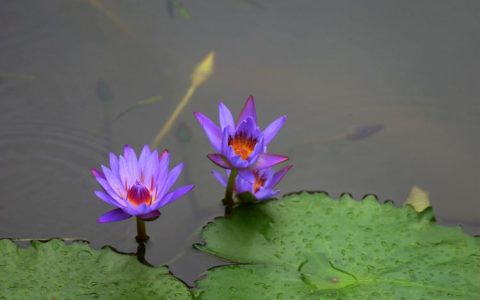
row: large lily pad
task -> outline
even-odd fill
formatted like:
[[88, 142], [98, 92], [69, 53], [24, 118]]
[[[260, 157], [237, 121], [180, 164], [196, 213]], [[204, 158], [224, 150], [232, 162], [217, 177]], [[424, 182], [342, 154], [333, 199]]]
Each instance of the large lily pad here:
[[275, 200], [253, 205], [236, 208], [230, 218], [219, 218], [205, 227], [202, 234], [206, 244], [197, 246], [200, 250], [240, 264], [213, 268], [197, 284], [195, 296], [200, 299], [480, 299], [480, 239], [465, 235], [460, 228], [445, 228], [434, 223], [433, 210], [429, 208], [418, 214], [412, 207], [397, 208], [391, 203], [380, 204], [372, 195], [358, 202], [346, 194], [337, 200], [333, 200], [323, 193], [312, 194], [305, 193], [288, 196], [279, 201]]
[[118, 254], [108, 247], [98, 250], [93, 250], [87, 243], [77, 242], [67, 245], [62, 240], [53, 240], [46, 242], [33, 241], [30, 248], [23, 249], [18, 247], [11, 240], [0, 240], [0, 299], [124, 299], [191, 299], [191, 294], [186, 286], [169, 273], [166, 267], [152, 268], [139, 263], [135, 256]]

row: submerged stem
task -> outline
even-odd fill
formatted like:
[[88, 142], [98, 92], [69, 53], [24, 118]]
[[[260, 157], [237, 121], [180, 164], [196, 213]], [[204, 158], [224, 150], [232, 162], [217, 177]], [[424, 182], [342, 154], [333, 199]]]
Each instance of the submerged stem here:
[[230, 173], [230, 174], [227, 185], [225, 195], [225, 197], [223, 201], [225, 205], [233, 205], [233, 192], [235, 188], [235, 179], [236, 177], [238, 172], [237, 169], [232, 169]]
[[146, 233], [146, 228], [144, 220], [139, 217], [136, 217], [137, 229], [137, 235], [135, 238], [138, 243], [148, 242], [149, 237]]

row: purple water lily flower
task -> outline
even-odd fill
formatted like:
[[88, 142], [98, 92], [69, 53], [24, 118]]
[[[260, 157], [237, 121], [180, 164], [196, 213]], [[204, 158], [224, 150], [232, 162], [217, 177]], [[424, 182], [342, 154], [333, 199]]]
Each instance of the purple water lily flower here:
[[[259, 170], [247, 171], [252, 173], [251, 177], [255, 180], [250, 181], [241, 176], [237, 176], [235, 180], [235, 191], [237, 194], [245, 192], [251, 192], [258, 200], [262, 200], [271, 198], [279, 193], [279, 190], [274, 189], [276, 186], [292, 167], [292, 165], [289, 165], [276, 172], [272, 168], [268, 168]], [[225, 175], [213, 169], [212, 173], [217, 180], [224, 186], [227, 186], [228, 177], [230, 176], [230, 170], [226, 170]]]
[[219, 104], [219, 115], [220, 127], [216, 125], [213, 121], [201, 113], [197, 112], [194, 113], [197, 119], [203, 128], [211, 144], [217, 153], [207, 154], [210, 160], [219, 166], [226, 169], [261, 169], [270, 167], [288, 160], [288, 157], [280, 155], [266, 153], [267, 146], [273, 139], [286, 121], [287, 117], [283, 115], [274, 121], [263, 131], [257, 126], [255, 103], [251, 95], [247, 100], [236, 122], [234, 120], [231, 111], [222, 103]]
[[179, 164], [169, 172], [169, 154], [166, 150], [159, 154], [156, 150], [152, 152], [147, 144], [145, 145], [138, 159], [133, 149], [127, 144], [124, 149], [124, 155], [118, 157], [114, 154], [110, 152], [110, 169], [102, 165], [100, 171], [92, 168], [92, 173], [102, 188], [102, 190], [96, 190], [95, 195], [107, 203], [117, 208], [106, 213], [97, 220], [99, 223], [119, 221], [135, 216], [140, 218], [146, 220], [158, 217], [160, 213], [159, 209], [164, 206], [182, 196], [192, 189], [194, 185], [189, 185], [179, 188], [172, 192], [169, 191], [176, 181], [180, 174], [183, 168], [183, 163]]

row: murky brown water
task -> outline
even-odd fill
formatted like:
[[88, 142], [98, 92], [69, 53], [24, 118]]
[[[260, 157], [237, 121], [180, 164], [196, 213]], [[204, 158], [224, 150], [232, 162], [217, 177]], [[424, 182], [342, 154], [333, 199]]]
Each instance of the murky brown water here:
[[[191, 20], [169, 16], [165, 1], [100, 1], [108, 12], [94, 5], [97, 1], [46, 1], [1, 1], [0, 9], [0, 237], [42, 238], [65, 237], [90, 240], [95, 248], [109, 244], [124, 252], [135, 251], [135, 221], [97, 225], [96, 218], [109, 208], [92, 194], [97, 185], [88, 169], [107, 162], [108, 151], [120, 152], [126, 142], [138, 149], [152, 140], [189, 86], [191, 69], [211, 50], [216, 51], [216, 73], [198, 91], [162, 145], [171, 150], [174, 162], [185, 161], [188, 167], [180, 180], [198, 186], [193, 193], [163, 209], [161, 219], [147, 225], [152, 239], [147, 249], [147, 259], [154, 265], [169, 264], [173, 273], [190, 283], [207, 268], [222, 262], [191, 249], [191, 244], [198, 241], [197, 230], [223, 211], [219, 201], [223, 190], [208, 173], [214, 166], [205, 158], [211, 147], [191, 114], [195, 110], [216, 118], [217, 103], [221, 99], [237, 113], [249, 94], [255, 95], [261, 126], [265, 125], [281, 114], [288, 113], [289, 120], [270, 148], [272, 152], [289, 154], [295, 167], [281, 185], [281, 191], [324, 190], [335, 196], [348, 191], [358, 198], [372, 192], [380, 198], [403, 202], [414, 184], [428, 191], [440, 222], [447, 225], [462, 224], [470, 234], [480, 234], [480, 204], [478, 197], [480, 158], [480, 87], [478, 80], [480, 73], [480, 3], [475, 1], [285, 1], [255, 1], [237, 0], [183, 1], [192, 16]], [[157, 95], [163, 97], [160, 102], [135, 109], [114, 123], [113, 117], [140, 100]], [[113, 92], [108, 102], [97, 98], [96, 85], [102, 79]], [[177, 132], [180, 122], [191, 138], [179, 140]]]

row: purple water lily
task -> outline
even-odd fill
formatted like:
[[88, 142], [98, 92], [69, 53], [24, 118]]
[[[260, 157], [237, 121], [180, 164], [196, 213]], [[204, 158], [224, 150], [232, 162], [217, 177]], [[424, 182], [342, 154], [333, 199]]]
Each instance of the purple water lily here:
[[[271, 168], [250, 171], [252, 174], [253, 181], [249, 181], [241, 176], [237, 176], [235, 180], [235, 191], [237, 194], [245, 192], [250, 192], [255, 196], [257, 200], [262, 200], [271, 198], [279, 193], [275, 188], [282, 179], [293, 166], [289, 165], [276, 172]], [[226, 170], [226, 175], [214, 170], [212, 173], [217, 180], [224, 186], [227, 187], [228, 176], [229, 178], [231, 170]]]
[[197, 119], [203, 128], [211, 144], [217, 153], [207, 154], [210, 160], [219, 166], [226, 169], [237, 169], [241, 171], [247, 169], [261, 169], [270, 167], [288, 160], [288, 157], [280, 155], [266, 153], [267, 146], [273, 139], [286, 121], [287, 117], [283, 115], [274, 121], [263, 131], [257, 126], [255, 103], [251, 95], [247, 100], [236, 122], [234, 120], [231, 111], [222, 103], [219, 104], [219, 115], [220, 127], [216, 125], [213, 121], [201, 113], [197, 112], [194, 113]]
[[179, 164], [169, 172], [169, 154], [166, 150], [159, 154], [156, 150], [152, 152], [147, 144], [144, 146], [138, 160], [135, 151], [127, 144], [124, 149], [124, 154], [118, 157], [114, 154], [110, 152], [110, 169], [102, 165], [100, 171], [92, 168], [92, 173], [102, 188], [102, 190], [98, 190], [94, 193], [105, 202], [117, 208], [106, 213], [97, 220], [99, 223], [119, 221], [130, 218], [132, 216], [136, 216], [138, 221], [152, 219], [158, 217], [160, 213], [159, 209], [184, 195], [192, 189], [194, 185], [189, 185], [179, 188], [172, 192], [169, 191], [176, 181], [180, 174], [183, 168], [183, 163]]

